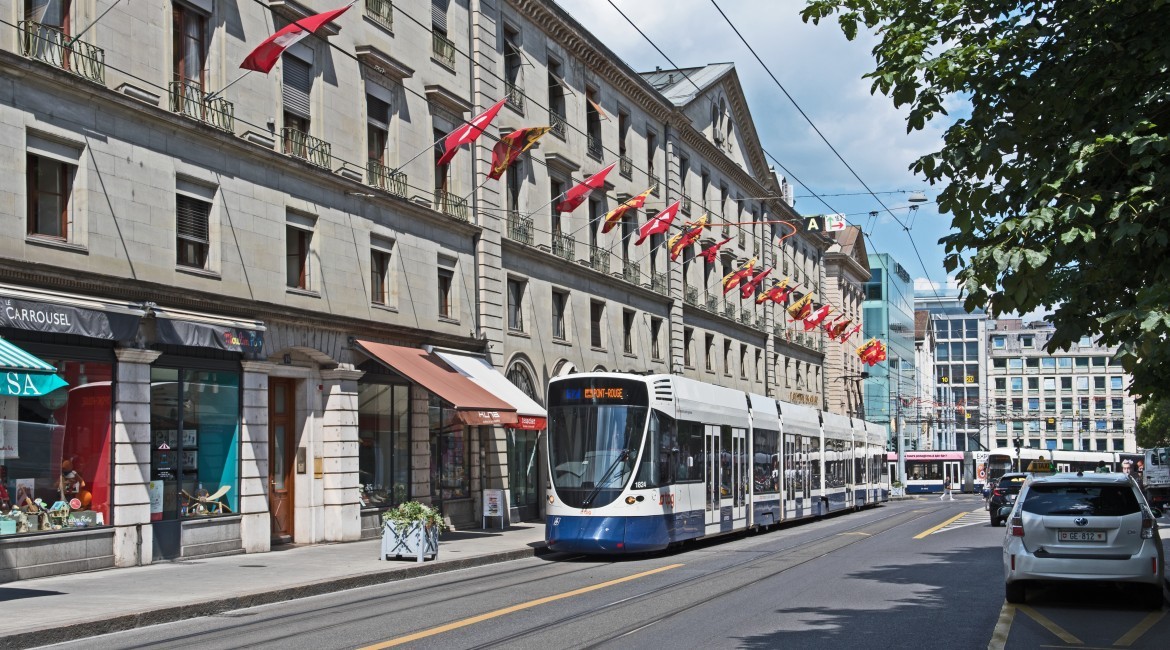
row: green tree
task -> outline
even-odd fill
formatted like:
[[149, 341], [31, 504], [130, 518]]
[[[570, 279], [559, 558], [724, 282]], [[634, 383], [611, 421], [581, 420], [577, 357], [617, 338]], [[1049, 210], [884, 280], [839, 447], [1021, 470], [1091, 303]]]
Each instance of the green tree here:
[[[1170, 0], [808, 0], [801, 17], [816, 24], [833, 17], [850, 40], [864, 27], [877, 35], [871, 91], [883, 93], [908, 111], [907, 131], [918, 130], [933, 120], [949, 120], [941, 149], [914, 162], [910, 169], [940, 187], [939, 209], [952, 215], [952, 233], [943, 239], [946, 270], [955, 272], [966, 294], [966, 308], [985, 307], [992, 316], [1050, 308], [1056, 330], [1048, 351], [1066, 348], [1086, 335], [1120, 347], [1120, 360], [1135, 379], [1130, 391], [1148, 398], [1170, 395], [1170, 215], [1167, 211], [1170, 109]], [[947, 105], [964, 107], [948, 116]]]
[[1149, 403], [1143, 408], [1135, 432], [1137, 447], [1145, 449], [1170, 446], [1170, 399], [1160, 399]]

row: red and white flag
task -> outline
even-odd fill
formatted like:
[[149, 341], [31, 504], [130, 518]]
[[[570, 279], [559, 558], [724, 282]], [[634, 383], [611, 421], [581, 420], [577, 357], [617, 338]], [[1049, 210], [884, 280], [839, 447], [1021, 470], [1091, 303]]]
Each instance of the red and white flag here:
[[773, 269], [769, 267], [744, 282], [740, 285], [741, 299], [746, 300], [752, 297], [758, 290], [760, 284], [764, 278], [770, 274]]
[[566, 192], [562, 201], [557, 204], [555, 209], [559, 213], [572, 212], [587, 200], [593, 190], [601, 188], [604, 184], [606, 176], [617, 164], [616, 162], [599, 171]]
[[822, 305], [806, 317], [803, 322], [805, 331], [809, 331], [817, 327], [833, 309], [828, 303]]
[[671, 205], [651, 218], [639, 228], [639, 236], [633, 245], [637, 246], [643, 243], [647, 237], [657, 234], [662, 234], [668, 231], [672, 222], [675, 218], [680, 207], [680, 201], [676, 201]]
[[348, 10], [353, 3], [344, 7], [307, 17], [296, 21], [281, 29], [269, 37], [253, 50], [241, 64], [239, 68], [267, 73], [271, 70], [284, 51], [310, 34], [316, 31]]
[[506, 102], [506, 98], [500, 100], [485, 112], [477, 116], [470, 122], [452, 131], [445, 139], [445, 151], [436, 163], [437, 167], [447, 165], [454, 157], [462, 145], [472, 143], [483, 133]]

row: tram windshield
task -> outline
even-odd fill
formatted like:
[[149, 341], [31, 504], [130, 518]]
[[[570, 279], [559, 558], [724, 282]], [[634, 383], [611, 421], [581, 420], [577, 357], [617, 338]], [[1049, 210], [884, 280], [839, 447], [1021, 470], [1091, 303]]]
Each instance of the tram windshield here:
[[644, 384], [624, 380], [589, 378], [576, 381], [562, 381], [550, 386], [548, 430], [548, 449], [553, 486], [563, 503], [572, 507], [599, 507], [615, 500], [631, 479], [642, 442], [647, 418], [646, 395]]

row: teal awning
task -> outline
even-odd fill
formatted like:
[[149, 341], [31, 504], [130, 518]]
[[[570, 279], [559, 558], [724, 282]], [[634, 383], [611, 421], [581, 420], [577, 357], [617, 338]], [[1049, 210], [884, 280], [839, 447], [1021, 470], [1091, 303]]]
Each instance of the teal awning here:
[[0, 337], [0, 395], [7, 395], [25, 397], [39, 397], [67, 385], [65, 381], [56, 374], [57, 368]]

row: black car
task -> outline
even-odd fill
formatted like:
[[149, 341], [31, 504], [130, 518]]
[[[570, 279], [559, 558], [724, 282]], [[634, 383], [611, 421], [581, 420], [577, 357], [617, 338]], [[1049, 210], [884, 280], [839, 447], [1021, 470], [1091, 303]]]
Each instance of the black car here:
[[1000, 526], [1005, 522], [1005, 518], [999, 515], [1000, 507], [1013, 505], [1016, 497], [1030, 474], [1026, 473], [1006, 473], [1001, 477], [992, 492], [988, 503], [991, 526]]

